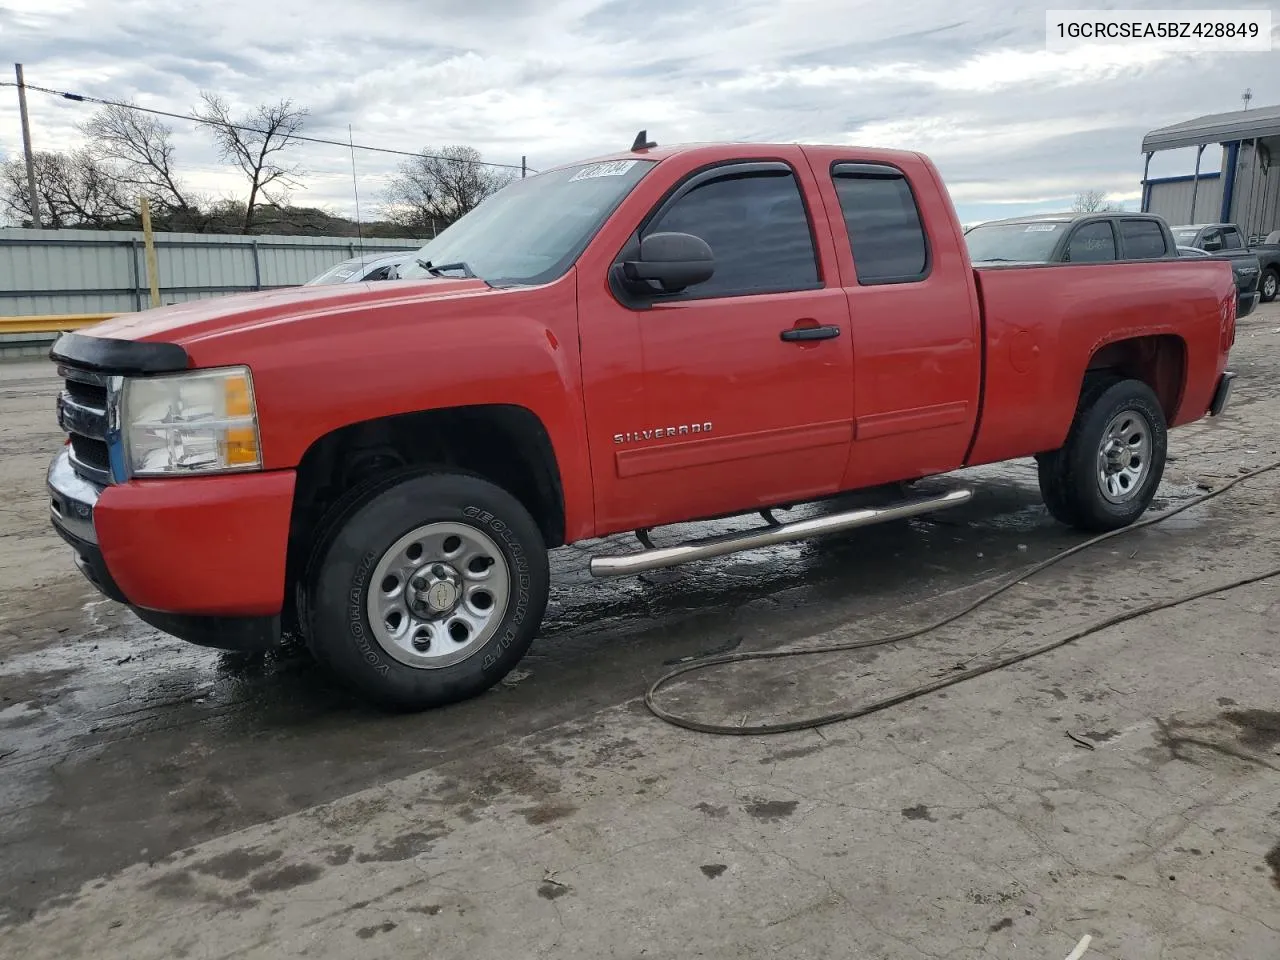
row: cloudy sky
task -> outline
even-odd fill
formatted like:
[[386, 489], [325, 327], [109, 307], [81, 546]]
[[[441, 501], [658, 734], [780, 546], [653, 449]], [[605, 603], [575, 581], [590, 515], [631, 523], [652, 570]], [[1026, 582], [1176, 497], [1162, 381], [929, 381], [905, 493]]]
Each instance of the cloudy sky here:
[[[1100, 189], [1136, 208], [1144, 132], [1197, 115], [1239, 109], [1244, 88], [1254, 91], [1254, 107], [1280, 102], [1280, 41], [1273, 53], [1168, 54], [1130, 45], [1088, 55], [1045, 51], [1045, 6], [988, 2], [815, 0], [111, 0], [0, 0], [0, 46], [24, 63], [28, 83], [186, 113], [208, 89], [243, 107], [287, 97], [310, 108], [307, 134], [345, 139], [351, 123], [357, 141], [408, 150], [453, 143], [472, 144], [489, 160], [541, 167], [628, 146], [642, 126], [660, 143], [714, 140], [838, 142], [925, 150], [937, 161], [965, 221], [1068, 205], [1077, 190]], [[294, 200], [352, 212], [351, 158], [341, 149], [302, 144], [295, 153], [309, 175]], [[195, 126], [177, 122], [178, 167], [189, 183], [213, 195], [232, 195], [240, 188]], [[28, 100], [36, 149], [72, 148], [91, 108], [33, 92]], [[398, 159], [376, 154], [357, 155], [362, 208], [367, 217]], [[16, 95], [0, 88], [0, 148], [6, 157], [21, 153]], [[1157, 155], [1152, 175], [1191, 173], [1194, 150]], [[1269, 9], [1280, 32], [1280, 1], [1241, 0], [1230, 7]], [[1220, 9], [1216, 3], [1130, 3], [1121, 7]], [[1210, 149], [1205, 167], [1216, 168], [1218, 156]]]

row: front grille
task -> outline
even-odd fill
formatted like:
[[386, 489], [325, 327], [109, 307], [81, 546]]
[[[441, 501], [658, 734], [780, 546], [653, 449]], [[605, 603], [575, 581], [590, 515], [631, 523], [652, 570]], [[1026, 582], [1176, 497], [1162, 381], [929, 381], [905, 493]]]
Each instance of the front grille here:
[[58, 422], [70, 437], [70, 459], [72, 468], [83, 478], [104, 485], [112, 483], [107, 437], [108, 427], [108, 376], [68, 365], [61, 365], [57, 370], [64, 379], [64, 387], [57, 400]]
[[[65, 392], [74, 401], [105, 411], [107, 404], [107, 387], [101, 384], [84, 382], [67, 378], [64, 383]], [[67, 368], [63, 368], [63, 374], [69, 372]]]
[[84, 436], [71, 434], [71, 445], [72, 455], [75, 462], [88, 468], [95, 473], [104, 473], [109, 475], [110, 463], [107, 443], [103, 440], [99, 440]]

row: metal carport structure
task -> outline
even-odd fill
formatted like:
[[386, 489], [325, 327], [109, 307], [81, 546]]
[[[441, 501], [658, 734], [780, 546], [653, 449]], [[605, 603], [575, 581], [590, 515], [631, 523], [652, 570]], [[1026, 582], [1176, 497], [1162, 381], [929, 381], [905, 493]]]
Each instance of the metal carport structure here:
[[[1143, 138], [1141, 152], [1145, 155], [1142, 197], [1142, 211], [1159, 213], [1172, 222], [1232, 222], [1238, 224], [1247, 237], [1263, 237], [1280, 227], [1280, 175], [1274, 169], [1272, 160], [1280, 146], [1280, 105], [1203, 116], [1151, 131]], [[1190, 177], [1148, 178], [1153, 153], [1186, 148], [1196, 149], [1195, 173]], [[1200, 169], [1202, 153], [1210, 143], [1224, 147], [1221, 173], [1202, 173]], [[1213, 197], [1218, 195], [1218, 182], [1221, 189], [1216, 209], [1206, 210], [1199, 191], [1211, 187]], [[1190, 185], [1190, 204], [1183, 199]]]

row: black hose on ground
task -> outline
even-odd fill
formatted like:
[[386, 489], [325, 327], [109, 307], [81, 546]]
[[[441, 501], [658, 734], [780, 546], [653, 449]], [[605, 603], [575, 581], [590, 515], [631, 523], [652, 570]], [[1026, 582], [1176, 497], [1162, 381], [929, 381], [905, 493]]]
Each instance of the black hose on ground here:
[[814, 717], [751, 725], [707, 723], [668, 711], [656, 702], [658, 692], [680, 676], [730, 664], [828, 654], [894, 644], [920, 637], [960, 620], [1028, 578], [1102, 542], [1163, 521], [1224, 494], [1237, 485], [1280, 468], [1280, 460], [1234, 477], [1218, 488], [1171, 509], [1119, 529], [1095, 536], [1036, 564], [985, 593], [956, 612], [920, 627], [884, 637], [794, 649], [730, 654], [708, 658], [676, 668], [654, 682], [645, 695], [645, 705], [657, 717], [676, 726], [702, 733], [739, 736], [775, 734], [805, 730], [862, 717], [1049, 653], [1110, 627], [1202, 598], [1280, 576], [1280, 567], [1232, 580], [1166, 600], [1157, 601], [1096, 622], [1052, 642], [977, 667], [960, 668], [943, 677], [885, 698]]

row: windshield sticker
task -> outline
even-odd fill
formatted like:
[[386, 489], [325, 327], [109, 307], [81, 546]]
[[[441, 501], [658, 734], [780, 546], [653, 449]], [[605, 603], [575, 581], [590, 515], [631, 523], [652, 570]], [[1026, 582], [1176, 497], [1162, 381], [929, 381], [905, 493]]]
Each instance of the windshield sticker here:
[[1032, 224], [1027, 227], [1025, 232], [1054, 232], [1057, 228], [1058, 224]]
[[628, 172], [638, 162], [634, 160], [617, 160], [588, 165], [581, 169], [570, 178], [570, 182], [612, 176], [621, 176]]

